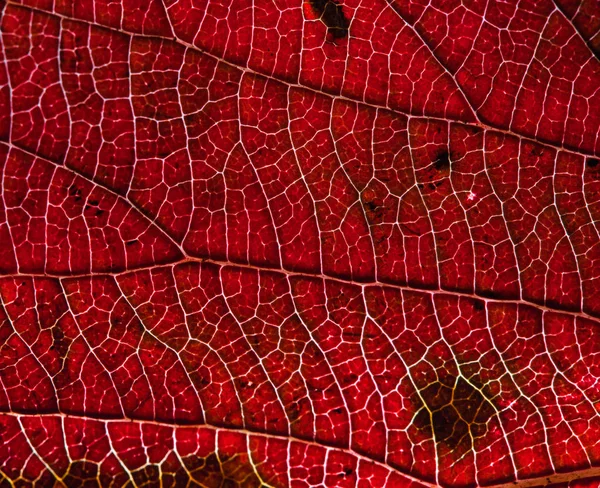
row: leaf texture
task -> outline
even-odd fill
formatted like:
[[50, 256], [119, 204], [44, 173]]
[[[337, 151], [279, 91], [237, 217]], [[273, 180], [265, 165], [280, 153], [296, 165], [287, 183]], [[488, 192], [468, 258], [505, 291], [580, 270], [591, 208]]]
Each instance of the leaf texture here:
[[3, 486], [346, 487], [597, 486], [600, 469], [600, 5], [598, 0], [515, 1], [485, 0], [120, 0], [0, 0], [0, 472]]

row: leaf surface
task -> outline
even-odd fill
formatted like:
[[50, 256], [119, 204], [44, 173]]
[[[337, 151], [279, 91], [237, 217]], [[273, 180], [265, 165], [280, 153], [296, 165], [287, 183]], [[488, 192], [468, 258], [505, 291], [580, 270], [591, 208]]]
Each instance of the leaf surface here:
[[543, 485], [596, 486], [600, 470], [600, 43], [599, 0], [566, 1], [335, 0], [82, 0], [0, 0], [0, 440], [0, 473], [6, 486], [187, 486], [358, 487]]

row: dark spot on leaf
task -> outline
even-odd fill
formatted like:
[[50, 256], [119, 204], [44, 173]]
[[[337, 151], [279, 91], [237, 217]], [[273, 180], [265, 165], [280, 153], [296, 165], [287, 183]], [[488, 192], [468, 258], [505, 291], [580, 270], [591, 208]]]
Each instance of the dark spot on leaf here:
[[353, 473], [354, 472], [352, 468], [348, 467], [347, 466], [344, 470], [344, 475], [347, 476], [351, 476]]
[[249, 486], [261, 486], [261, 482], [252, 464], [249, 460], [247, 454], [239, 454], [229, 457], [213, 453], [205, 458], [193, 457], [184, 458], [184, 462], [192, 479], [202, 486], [206, 486], [239, 488]]
[[600, 159], [594, 158], [590, 158], [588, 157], [586, 161], [586, 165], [588, 168], [593, 169], [597, 168], [600, 164]]
[[86, 57], [86, 56], [83, 49], [76, 49], [75, 51], [75, 55], [78, 63], [85, 61]]
[[131, 246], [137, 243], [138, 241], [137, 239], [133, 239], [133, 240], [126, 241], [126, 246]]
[[434, 166], [437, 171], [444, 172], [450, 169], [450, 156], [447, 150], [441, 150], [438, 154], [434, 162]]
[[484, 435], [488, 421], [492, 418], [495, 412], [491, 404], [479, 390], [461, 377], [454, 379], [454, 384], [450, 384], [439, 381], [430, 384], [421, 390], [421, 397], [425, 403], [424, 407], [415, 418], [416, 426], [422, 429], [431, 429], [437, 443], [443, 443], [450, 449], [460, 454], [472, 449], [472, 438]]
[[88, 200], [88, 201], [84, 208], [84, 211], [89, 211], [95, 208], [94, 216], [99, 217], [104, 213], [106, 211], [99, 208], [98, 209], [99, 201], [97, 200]]
[[365, 206], [366, 214], [368, 219], [375, 224], [381, 223], [383, 221], [384, 213], [384, 207], [376, 202], [374, 201], [365, 202]]
[[542, 156], [544, 152], [544, 148], [540, 146], [533, 146], [530, 151], [530, 154], [536, 157], [538, 157]]
[[133, 478], [135, 482], [135, 486], [155, 486], [160, 481], [161, 475], [157, 465], [149, 464], [137, 470], [132, 473]]
[[56, 324], [51, 330], [53, 340], [50, 349], [55, 350], [60, 358], [63, 359], [66, 357], [70, 346], [70, 340], [66, 339], [64, 333], [61, 328]]
[[475, 300], [474, 303], [474, 309], [477, 311], [483, 311], [485, 308], [485, 303], [481, 300]]
[[198, 385], [199, 389], [202, 389], [211, 384], [210, 380], [206, 377], [200, 374], [193, 373], [195, 374], [191, 375], [194, 385]]
[[69, 188], [68, 190], [69, 196], [73, 198], [75, 202], [77, 202], [81, 201], [82, 197], [81, 198], [82, 193], [81, 189], [80, 189], [74, 184], [72, 184]]
[[340, 380], [340, 384], [344, 387], [349, 386], [347, 385], [354, 384], [358, 380], [358, 376], [354, 373], [349, 373], [351, 374], [343, 374]]
[[174, 471], [176, 472], [168, 472], [165, 469], [161, 474], [161, 479], [158, 485], [171, 488], [175, 488], [181, 486], [194, 486], [190, 482], [190, 477], [187, 471], [184, 466], [181, 466]]
[[310, 0], [311, 5], [315, 13], [326, 26], [330, 35], [335, 39], [340, 39], [348, 36], [349, 22], [345, 16], [342, 8], [338, 3], [333, 0]]
[[68, 471], [63, 480], [65, 486], [79, 486], [83, 487], [92, 486], [98, 486], [97, 480], [98, 474], [98, 465], [94, 463], [86, 461], [74, 461], [69, 464]]
[[454, 448], [468, 437], [468, 428], [460, 418], [455, 408], [448, 405], [432, 413], [432, 422], [434, 430], [435, 438], [438, 443], [445, 443]]
[[373, 188], [367, 188], [362, 192], [361, 197], [366, 216], [370, 224], [379, 224], [383, 222], [385, 214], [385, 205], [380, 192]]
[[298, 403], [294, 403], [292, 404], [286, 408], [286, 412], [291, 423], [295, 422], [299, 417], [300, 415], [300, 407]]

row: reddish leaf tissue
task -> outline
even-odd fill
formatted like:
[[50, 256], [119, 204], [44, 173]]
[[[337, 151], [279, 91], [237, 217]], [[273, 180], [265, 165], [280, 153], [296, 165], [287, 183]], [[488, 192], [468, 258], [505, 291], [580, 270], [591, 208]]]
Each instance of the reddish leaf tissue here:
[[0, 486], [43, 487], [352, 487], [599, 486], [600, 471], [600, 0], [0, 0]]

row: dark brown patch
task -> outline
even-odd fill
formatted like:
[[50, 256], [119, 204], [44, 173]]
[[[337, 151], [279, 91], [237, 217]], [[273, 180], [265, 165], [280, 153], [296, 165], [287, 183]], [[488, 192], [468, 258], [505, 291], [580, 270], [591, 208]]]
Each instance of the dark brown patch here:
[[195, 484], [190, 483], [190, 478], [184, 466], [181, 466], [173, 473], [163, 471], [160, 480], [161, 484], [161, 488], [176, 488], [182, 486], [195, 486]]
[[192, 478], [203, 486], [212, 486], [225, 488], [260, 487], [262, 484], [260, 479], [256, 473], [252, 464], [246, 455], [238, 455], [228, 458], [223, 456], [217, 457], [216, 453], [212, 453], [207, 458], [186, 458], [185, 463], [188, 468]]
[[147, 465], [131, 473], [136, 487], [153, 486], [159, 486], [161, 478], [161, 474], [157, 466], [153, 465]]
[[450, 169], [450, 165], [451, 165], [449, 152], [446, 150], [442, 150], [438, 153], [434, 162], [434, 166], [437, 171], [442, 172], [448, 172]]
[[70, 341], [65, 337], [64, 333], [58, 325], [54, 325], [51, 330], [53, 340], [50, 349], [56, 351], [56, 352], [62, 361], [66, 358], [70, 345]]
[[89, 487], [95, 487], [100, 486], [98, 475], [99, 474], [98, 465], [94, 463], [86, 461], [74, 461], [69, 466], [68, 471], [63, 480], [65, 486]]
[[314, 12], [328, 29], [328, 33], [335, 39], [347, 38], [350, 24], [348, 20], [345, 16], [342, 8], [338, 3], [333, 0], [310, 0], [310, 3]]
[[495, 411], [491, 404], [480, 391], [465, 380], [460, 377], [451, 384], [438, 381], [429, 385], [420, 391], [426, 408], [422, 409], [416, 418], [417, 427], [432, 430], [437, 444], [441, 444], [460, 455], [472, 448], [472, 437], [478, 437], [485, 434], [488, 421], [494, 416]]

